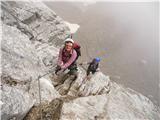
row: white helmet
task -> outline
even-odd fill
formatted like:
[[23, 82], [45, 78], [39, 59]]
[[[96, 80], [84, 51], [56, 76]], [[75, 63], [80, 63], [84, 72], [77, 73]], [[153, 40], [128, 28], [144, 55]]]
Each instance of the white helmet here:
[[68, 37], [65, 41], [65, 43], [68, 42], [74, 43], [73, 39], [69, 38]]

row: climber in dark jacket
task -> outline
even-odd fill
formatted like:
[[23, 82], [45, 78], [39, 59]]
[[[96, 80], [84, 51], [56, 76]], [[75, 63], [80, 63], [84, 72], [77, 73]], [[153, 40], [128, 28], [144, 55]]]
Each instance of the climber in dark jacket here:
[[78, 65], [88, 64], [86, 65], [90, 64], [89, 65], [87, 69], [82, 66], [86, 71], [86, 77], [87, 77], [91, 74], [89, 73], [95, 74], [95, 72], [99, 71], [99, 65], [100, 59], [101, 58], [97, 57], [95, 58], [90, 62], [85, 63], [81, 63]]
[[93, 74], [98, 71], [100, 59], [101, 58], [97, 57], [93, 59], [92, 62], [88, 63], [89, 65], [87, 69], [87, 76], [89, 76], [91, 72]]

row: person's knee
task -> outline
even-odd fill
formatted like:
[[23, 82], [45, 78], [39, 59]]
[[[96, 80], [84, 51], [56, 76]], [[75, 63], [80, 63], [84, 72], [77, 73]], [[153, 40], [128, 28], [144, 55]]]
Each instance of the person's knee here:
[[69, 71], [69, 74], [71, 77], [76, 79], [78, 75], [78, 74], [77, 70], [73, 70]]
[[73, 71], [73, 73], [72, 71], [70, 75], [75, 76], [79, 75], [78, 74], [78, 72], [77, 71]]

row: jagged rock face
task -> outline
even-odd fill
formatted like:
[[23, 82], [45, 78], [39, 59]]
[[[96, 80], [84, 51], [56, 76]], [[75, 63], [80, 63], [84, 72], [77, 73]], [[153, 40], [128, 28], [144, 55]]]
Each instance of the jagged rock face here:
[[28, 92], [19, 88], [6, 85], [3, 85], [1, 88], [1, 101], [2, 99], [1, 106], [1, 116], [2, 120], [8, 120], [12, 118], [13, 119], [20, 120], [24, 118], [27, 113], [34, 104], [35, 100], [32, 98]]
[[[3, 30], [2, 38], [2, 46], [1, 50], [2, 56], [2, 65], [1, 84], [2, 88], [0, 91], [2, 94], [1, 102], [2, 106], [1, 117], [2, 115], [2, 120], [13, 119], [11, 118], [21, 120], [25, 115], [29, 111], [33, 105], [37, 105], [39, 103], [38, 86], [37, 88], [38, 82], [38, 77], [43, 75], [49, 71], [52, 66], [54, 68], [58, 52], [58, 48], [56, 46], [62, 44], [64, 39], [69, 31], [68, 27], [63, 23], [62, 19], [49, 9], [42, 3], [26, 2], [19, 2], [13, 1], [5, 2], [1, 2], [2, 10], [1, 9], [2, 17], [1, 15], [2, 25], [2, 32]], [[58, 92], [53, 87], [49, 80], [45, 80], [43, 77], [40, 81], [41, 85], [42, 103], [45, 101], [50, 101], [59, 96]]]
[[[60, 85], [56, 86], [55, 87], [55, 88], [57, 91], [54, 90], [54, 94], [60, 92], [53, 98], [59, 98], [60, 101], [63, 101], [63, 103], [69, 102], [74, 104], [72, 101], [75, 99], [79, 99], [79, 97], [92, 96], [94, 95], [96, 96], [103, 95], [99, 97], [102, 98], [109, 92], [110, 88], [110, 82], [109, 78], [100, 72], [97, 73], [89, 80], [82, 79], [85, 77], [85, 72], [81, 67], [78, 72], [79, 72], [79, 76], [75, 81], [71, 81], [68, 76], [64, 79], [64, 76], [65, 75], [60, 76], [62, 80], [62, 77], [64, 80], [62, 84], [56, 83]], [[38, 106], [31, 109], [31, 110], [25, 119], [28, 120], [33, 119], [38, 120], [40, 117], [40, 108], [45, 109], [43, 108], [45, 107]], [[47, 117], [43, 109], [43, 119], [50, 120], [52, 120], [55, 113], [54, 114], [54, 110], [50, 111], [47, 111], [50, 117]], [[55, 103], [52, 101], [50, 104], [44, 108], [50, 110], [53, 107], [51, 103]], [[63, 115], [62, 116], [63, 112], [61, 113], [57, 113], [60, 114], [59, 119], [61, 118], [62, 120], [69, 119], [68, 116], [66, 119]], [[47, 81], [48, 78], [49, 79], [51, 79], [54, 85], [55, 82], [54, 79], [46, 76], [46, 77], [42, 79], [46, 79], [43, 82]], [[71, 117], [71, 119], [78, 119], [75, 117], [70, 116], [70, 114], [69, 114], [66, 115]], [[46, 96], [44, 92], [46, 91], [42, 90], [42, 96]], [[90, 104], [92, 104], [90, 100], [87, 102]], [[61, 112], [61, 106], [58, 110]], [[104, 104], [101, 104], [100, 107], [104, 106]], [[59, 78], [57, 82], [61, 82]], [[88, 111], [87, 107], [85, 111], [88, 112], [87, 109]], [[63, 110], [68, 113], [69, 112], [67, 109], [67, 111]], [[79, 118], [83, 119], [83, 116]], [[96, 106], [100, 106], [99, 105], [98, 103]], [[63, 96], [59, 96], [59, 94], [61, 95]], [[82, 111], [85, 109], [81, 109]], [[75, 113], [78, 111], [74, 111]], [[94, 108], [95, 109], [97, 107], [94, 107]], [[57, 116], [56, 118], [53, 119], [57, 119]], [[97, 103], [95, 102], [94, 102], [95, 104]], [[92, 115], [91, 119], [93, 117]], [[89, 98], [91, 97], [87, 97]], [[36, 119], [35, 117], [36, 115]], [[86, 117], [85, 119], [87, 119]], [[65, 113], [64, 114], [65, 116]]]
[[[14, 27], [8, 26], [4, 24], [3, 25], [2, 30], [3, 28], [3, 34], [2, 39], [3, 37], [2, 44], [2, 49], [1, 47], [2, 53], [2, 75], [4, 80], [5, 80], [10, 77], [10, 82], [12, 78], [12, 80], [16, 80], [18, 82], [25, 81], [29, 81], [33, 79], [36, 79], [38, 75], [38, 73], [41, 73], [37, 70], [41, 69], [43, 70], [42, 64], [38, 58], [38, 57], [34, 51], [36, 51], [36, 50], [29, 40], [27, 36], [22, 33], [17, 29]], [[7, 82], [5, 81], [1, 80], [3, 81], [1, 82]]]
[[59, 16], [58, 16], [41, 2], [36, 2], [36, 3], [29, 1], [31, 2], [17, 2], [14, 1], [10, 2], [2, 2], [2, 20], [3, 20], [5, 24], [13, 26], [11, 25], [13, 25], [17, 27], [19, 29], [25, 34], [27, 34], [30, 39], [36, 40], [44, 43], [48, 43], [56, 45], [61, 45], [63, 41], [61, 40], [65, 39], [66, 35], [66, 33], [69, 33], [69, 29], [62, 20]]
[[[109, 92], [110, 82], [109, 78], [110, 77], [106, 76], [100, 72], [96, 73], [95, 75], [91, 76], [91, 79], [86, 79], [85, 76], [86, 78], [86, 73], [84, 69], [83, 69], [79, 66], [78, 74], [78, 78], [74, 81], [70, 80], [70, 77], [66, 77], [64, 81], [62, 81], [62, 84], [56, 85], [55, 87], [58, 92], [62, 95], [66, 95], [66, 94], [70, 96], [77, 97], [82, 97], [92, 95], [96, 95], [103, 94]], [[60, 79], [61, 81], [63, 77], [64, 78], [63, 74], [62, 77], [61, 75], [57, 82], [61, 82]], [[54, 82], [54, 79], [53, 80]]]
[[11, 1], [9, 2], [2, 2], [1, 7], [2, 5], [2, 16], [1, 18], [3, 23], [7, 25], [12, 26], [20, 30], [22, 35], [23, 34], [24, 34], [28, 36], [32, 43], [32, 47], [33, 45], [37, 51], [31, 51], [35, 53], [36, 53], [39, 58], [43, 63], [46, 67], [48, 67], [54, 65], [58, 52], [57, 46], [61, 46], [63, 42], [63, 40], [67, 37], [70, 32], [69, 33], [69, 28], [66, 26], [64, 21], [52, 11], [42, 3], [41, 2], [37, 2], [35, 3], [30, 1], [28, 2], [21, 2]]
[[108, 112], [109, 118], [114, 119], [118, 118], [121, 119], [141, 119], [158, 120], [160, 117], [160, 115], [157, 107], [146, 97], [141, 94], [136, 92], [133, 90], [128, 88], [124, 88], [124, 87], [117, 84], [113, 82], [111, 88], [108, 99], [109, 98], [107, 110]]
[[[142, 95], [130, 89], [125, 88], [122, 86], [118, 85], [115, 83], [110, 81], [108, 77], [99, 72], [92, 76], [93, 77], [89, 80], [83, 81], [84, 80], [85, 72], [81, 67], [79, 70], [79, 77], [69, 85], [68, 84], [70, 83], [67, 78], [62, 85], [56, 86], [56, 90], [62, 95], [63, 91], [68, 90], [65, 94], [66, 95], [60, 99], [62, 99], [64, 103], [62, 109], [60, 120], [72, 119], [89, 120], [87, 119], [96, 120], [104, 120], [109, 119], [113, 120], [118, 119], [149, 119], [158, 120], [160, 117], [158, 109], [149, 99]], [[65, 87], [67, 86], [71, 88], [69, 88]]]
[[[49, 102], [56, 98], [59, 98], [60, 96], [58, 92], [58, 91], [55, 90], [54, 86], [53, 86], [51, 81], [47, 79], [43, 78], [41, 78], [39, 79], [40, 83], [41, 99], [41, 101], [42, 103]], [[34, 97], [33, 98], [37, 100], [35, 104], [36, 105], [40, 104], [39, 103], [39, 88], [38, 81], [33, 81], [33, 83], [31, 83], [29, 93], [30, 94]]]
[[108, 94], [98, 95], [86, 97], [77, 98], [76, 100], [73, 100], [64, 104], [62, 108], [61, 120], [69, 120], [69, 119], [73, 120], [77, 119], [84, 120], [113, 120], [117, 119], [124, 120], [151, 120], [159, 120], [160, 116], [158, 112], [158, 110], [149, 99], [140, 94], [139, 94], [132, 90], [123, 88], [122, 86], [115, 84], [117, 83], [112, 83], [110, 92]]
[[34, 47], [31, 44], [31, 43], [26, 35], [22, 34], [19, 30], [14, 27], [8, 26], [4, 24], [2, 28], [3, 30], [2, 51], [2, 74], [1, 78], [2, 89], [1, 87], [2, 96], [1, 100], [3, 104], [2, 107], [1, 115], [3, 120], [6, 120], [12, 118], [19, 119], [23, 119], [23, 118], [33, 105], [36, 100], [32, 98], [28, 91], [30, 84], [31, 81], [36, 79], [37, 77], [41, 72], [40, 72], [36, 70], [41, 68], [43, 70], [37, 56], [33, 51], [35, 51]]
[[60, 120], [74, 120], [78, 119], [83, 120], [96, 120], [96, 118], [99, 118], [99, 120], [104, 120], [102, 119], [106, 120], [105, 119], [107, 120], [107, 115], [108, 117], [107, 111], [105, 111], [105, 107], [108, 107], [106, 106], [107, 104], [107, 98], [106, 96], [108, 95], [102, 94], [104, 95], [100, 95], [85, 97], [79, 98], [75, 100], [65, 103], [64, 104], [62, 108], [62, 115]]
[[[1, 112], [1, 116], [2, 120], [15, 119], [19, 120], [23, 119], [27, 112], [30, 111], [25, 118], [25, 120], [39, 120], [41, 116], [40, 112], [42, 111], [42, 116], [44, 120], [48, 120], [59, 119], [63, 120], [70, 119], [76, 119], [85, 120], [89, 119], [93, 120], [112, 119], [148, 119], [159, 120], [160, 118], [158, 110], [149, 99], [140, 94], [136, 93], [136, 92], [125, 88], [110, 81], [109, 77], [100, 72], [98, 72], [89, 79], [85, 79], [86, 71], [80, 65], [78, 71], [79, 74], [76, 80], [72, 81], [68, 75], [64, 73], [59, 76], [56, 80], [51, 73], [43, 77], [42, 75], [54, 70], [60, 45], [62, 45], [63, 41], [69, 32], [62, 19], [42, 3], [26, 2], [14, 2], [2, 2], [2, 20], [3, 26], [2, 51], [2, 76], [1, 89], [2, 97], [0, 102], [2, 111]], [[41, 87], [40, 89], [42, 105], [39, 105], [39, 94], [38, 79]]]
[[[96, 73], [92, 76], [90, 76], [90, 79], [84, 79], [85, 76], [82, 75], [85, 75], [86, 72], [84, 70], [80, 76], [83, 76], [78, 78], [80, 79], [76, 80], [76, 81], [71, 88], [69, 93], [68, 94], [70, 95], [75, 94], [75, 90], [77, 90], [77, 92], [76, 92], [78, 96], [83, 96], [96, 95], [108, 93], [110, 90], [110, 81], [109, 77], [104, 75], [103, 73], [99, 72]], [[82, 80], [82, 84], [81, 82], [80, 86], [76, 86], [79, 85], [76, 83], [80, 83], [81, 79]], [[79, 88], [78, 90], [76, 89]]]

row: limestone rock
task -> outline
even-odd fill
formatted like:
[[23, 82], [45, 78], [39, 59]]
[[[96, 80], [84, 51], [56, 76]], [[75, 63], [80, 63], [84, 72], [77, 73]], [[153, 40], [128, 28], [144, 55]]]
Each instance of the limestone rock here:
[[88, 79], [84, 78], [86, 77], [85, 71], [81, 68], [79, 70], [79, 76], [76, 80], [72, 85], [68, 94], [68, 95], [75, 96], [81, 96], [85, 97], [83, 96], [96, 95], [103, 94], [109, 92], [110, 88], [109, 89], [110, 85], [110, 81], [109, 77], [104, 75], [103, 73], [99, 72], [96, 73]]
[[[68, 27], [63, 23], [62, 19], [58, 16], [41, 2], [36, 3], [29, 1], [25, 2], [15, 1], [4, 1], [1, 3], [2, 9], [1, 11], [2, 15], [1, 19], [2, 21], [2, 32], [3, 30], [2, 38], [2, 42], [1, 52], [2, 56], [1, 63], [2, 63], [1, 67], [2, 71], [1, 76], [1, 86], [3, 86], [1, 92], [3, 96], [1, 100], [3, 105], [1, 107], [2, 110], [1, 117], [3, 120], [12, 119], [16, 119], [21, 120], [31, 108], [33, 105], [37, 105], [39, 103], [38, 92], [38, 83], [37, 81], [38, 77], [50, 72], [51, 68], [55, 69], [54, 68], [56, 62], [58, 51], [59, 51], [57, 45], [62, 45], [57, 43], [62, 43], [68, 32]], [[57, 92], [47, 79], [41, 77], [41, 84], [42, 102], [47, 101], [51, 101], [60, 96]]]
[[4, 23], [12, 26], [16, 26], [19, 29], [24, 33], [28, 35], [30, 39], [31, 39], [42, 42], [43, 43], [49, 43], [53, 45], [59, 46], [64, 42], [61, 40], [64, 40], [70, 32], [64, 21], [51, 10], [41, 2], [38, 2], [34, 3], [33, 1], [21, 2], [10, 1], [8, 2], [2, 2], [2, 19]]
[[[49, 102], [53, 101], [52, 100], [60, 97], [59, 93], [56, 91], [50, 80], [46, 79], [42, 77], [42, 78], [39, 79], [40, 83], [41, 100], [42, 103]], [[38, 105], [40, 101], [39, 100], [39, 86], [38, 79], [37, 81], [33, 81], [30, 86], [29, 94], [31, 94], [36, 101], [35, 105]]]
[[70, 119], [89, 120], [113, 120], [117, 119], [124, 120], [138, 120], [136, 119], [158, 120], [160, 119], [160, 115], [158, 111], [158, 109], [149, 99], [142, 95], [132, 90], [128, 89], [116, 84], [117, 83], [112, 83], [111, 90], [108, 94], [104, 94], [100, 95], [92, 96], [78, 98], [65, 103], [64, 104], [62, 108], [62, 113], [61, 118], [60, 120]]
[[[36, 51], [36, 50], [29, 40], [27, 36], [22, 33], [17, 28], [5, 25], [4, 23], [2, 27], [3, 31], [3, 34], [2, 39], [3, 37], [2, 44], [2, 74], [3, 78], [11, 77], [13, 80], [20, 81], [29, 81], [37, 78], [40, 73], [42, 73], [43, 69], [44, 69], [42, 64], [38, 58], [38, 57], [34, 51]], [[1, 81], [4, 82], [6, 81]]]
[[29, 95], [31, 94], [28, 94], [28, 92], [21, 89], [20, 89], [6, 85], [3, 85], [1, 89], [1, 102], [2, 100], [1, 109], [1, 116], [2, 120], [14, 119], [19, 120], [23, 119], [27, 113], [34, 104], [35, 100]]

